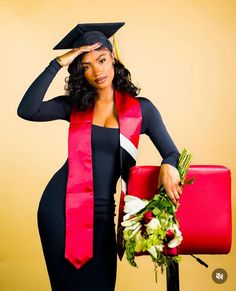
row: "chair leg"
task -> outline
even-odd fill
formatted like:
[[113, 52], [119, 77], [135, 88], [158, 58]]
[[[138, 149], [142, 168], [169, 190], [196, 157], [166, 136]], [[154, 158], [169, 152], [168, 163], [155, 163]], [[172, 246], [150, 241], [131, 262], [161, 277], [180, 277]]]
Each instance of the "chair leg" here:
[[178, 291], [180, 290], [179, 283], [179, 267], [178, 263], [174, 262], [167, 268], [166, 273], [167, 287], [167, 291]]

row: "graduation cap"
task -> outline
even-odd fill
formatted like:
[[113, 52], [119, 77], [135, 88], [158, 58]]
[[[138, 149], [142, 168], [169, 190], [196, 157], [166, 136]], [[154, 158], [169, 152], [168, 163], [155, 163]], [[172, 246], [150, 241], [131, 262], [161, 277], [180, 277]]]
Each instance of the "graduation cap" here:
[[111, 51], [114, 49], [109, 39], [113, 35], [113, 43], [116, 53], [118, 59], [120, 59], [118, 50], [117, 43], [115, 36], [115, 34], [126, 22], [115, 22], [113, 23], [89, 23], [79, 24], [68, 33], [52, 50], [61, 49], [71, 49], [86, 45], [91, 45], [98, 42], [102, 42], [102, 46], [107, 47]]

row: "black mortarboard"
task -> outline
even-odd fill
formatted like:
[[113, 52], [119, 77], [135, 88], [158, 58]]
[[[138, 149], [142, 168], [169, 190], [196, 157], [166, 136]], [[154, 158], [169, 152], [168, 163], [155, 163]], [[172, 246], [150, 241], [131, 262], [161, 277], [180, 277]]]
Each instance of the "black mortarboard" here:
[[95, 43], [97, 42], [101, 42], [103, 46], [104, 46], [111, 50], [112, 52], [112, 45], [110, 41], [107, 39], [109, 38], [115, 34], [118, 29], [122, 27], [125, 23], [126, 22], [116, 22], [114, 23], [89, 23], [79, 24], [66, 35], [53, 49], [55, 50], [58, 49], [70, 49], [75, 48], [86, 45], [90, 45]]

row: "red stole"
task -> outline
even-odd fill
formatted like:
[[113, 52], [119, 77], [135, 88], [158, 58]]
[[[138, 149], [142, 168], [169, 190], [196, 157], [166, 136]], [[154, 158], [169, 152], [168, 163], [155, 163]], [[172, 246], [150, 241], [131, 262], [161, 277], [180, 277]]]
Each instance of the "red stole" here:
[[[65, 257], [78, 269], [93, 257], [93, 230], [94, 208], [93, 170], [92, 163], [92, 157], [91, 134], [93, 115], [94, 109], [88, 109], [84, 112], [79, 111], [73, 106], [71, 113], [68, 140], [68, 178], [66, 192], [65, 210], [66, 226], [65, 253]], [[122, 206], [124, 202], [124, 196], [126, 193], [127, 173], [130, 167], [135, 165], [142, 119], [140, 104], [136, 97], [131, 96], [130, 94], [115, 90], [115, 103], [119, 121], [120, 133], [120, 152], [121, 174], [121, 192], [119, 209], [118, 226], [119, 229], [123, 216]], [[120, 235], [117, 231], [118, 253], [121, 261], [124, 251], [119, 243], [120, 239]], [[123, 158], [130, 156], [129, 163]]]

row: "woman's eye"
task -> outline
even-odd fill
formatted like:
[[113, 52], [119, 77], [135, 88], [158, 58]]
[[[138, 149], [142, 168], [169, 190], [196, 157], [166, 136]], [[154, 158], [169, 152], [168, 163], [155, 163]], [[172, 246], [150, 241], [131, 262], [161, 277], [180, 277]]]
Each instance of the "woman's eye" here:
[[102, 63], [106, 61], [106, 59], [101, 59], [100, 62]]
[[87, 70], [88, 68], [88, 66], [83, 66], [83, 70]]

